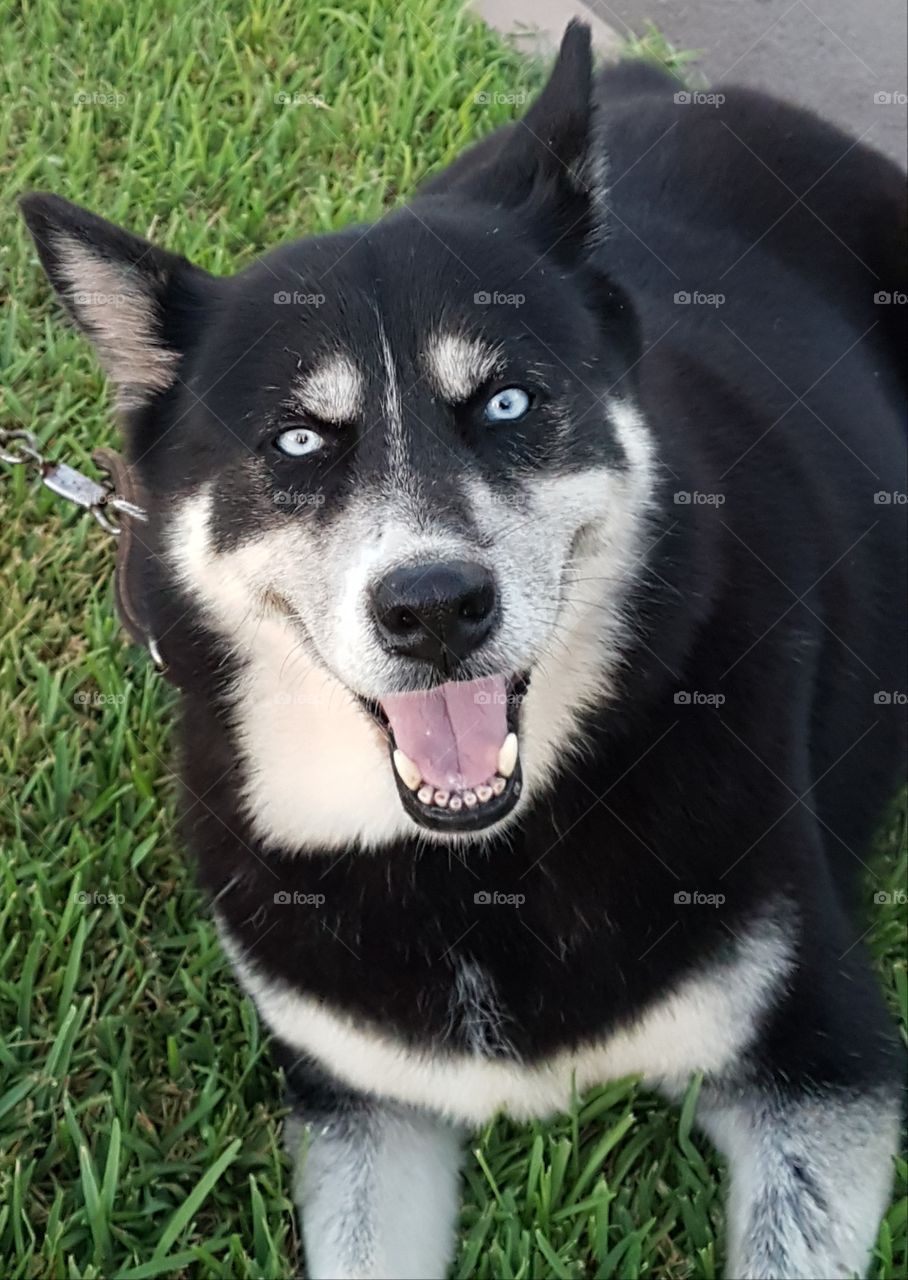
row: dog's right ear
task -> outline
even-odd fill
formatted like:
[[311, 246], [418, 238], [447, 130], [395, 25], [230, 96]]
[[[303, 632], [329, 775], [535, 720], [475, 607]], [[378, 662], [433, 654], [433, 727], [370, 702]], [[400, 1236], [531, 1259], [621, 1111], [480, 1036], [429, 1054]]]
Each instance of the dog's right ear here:
[[93, 343], [101, 363], [115, 385], [120, 408], [137, 408], [173, 385], [190, 335], [197, 330], [201, 299], [213, 279], [185, 259], [164, 250], [59, 197], [45, 194], [28, 194], [20, 200], [21, 209], [47, 275], [70, 316]]
[[601, 234], [604, 211], [606, 156], [594, 132], [593, 68], [590, 27], [575, 19], [569, 23], [547, 82], [522, 119], [499, 130], [467, 150], [452, 165], [423, 186], [422, 195], [457, 193], [485, 204], [523, 211], [561, 256], [569, 259], [581, 254]]

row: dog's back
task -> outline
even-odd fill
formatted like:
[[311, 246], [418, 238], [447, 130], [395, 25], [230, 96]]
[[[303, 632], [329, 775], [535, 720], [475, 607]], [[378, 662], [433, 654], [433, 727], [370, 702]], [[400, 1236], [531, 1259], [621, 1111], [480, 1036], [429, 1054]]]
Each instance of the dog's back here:
[[[644, 355], [638, 373], [650, 416], [658, 416], [681, 454], [701, 453], [705, 485], [718, 492], [727, 548], [729, 596], [738, 602], [756, 587], [780, 587], [780, 615], [801, 600], [802, 645], [792, 636], [792, 660], [812, 667], [802, 776], [824, 825], [826, 849], [837, 874], [853, 882], [884, 804], [905, 761], [905, 722], [896, 705], [904, 682], [905, 592], [906, 363], [908, 306], [905, 176], [885, 158], [807, 112], [754, 91], [735, 87], [699, 95], [682, 91], [656, 68], [626, 62], [602, 72], [596, 88], [609, 164], [610, 233], [601, 260], [630, 293], [642, 319]], [[850, 751], [848, 786], [831, 770]], [[723, 605], [720, 626], [727, 631], [735, 616]], [[779, 720], [802, 709], [778, 706]]]

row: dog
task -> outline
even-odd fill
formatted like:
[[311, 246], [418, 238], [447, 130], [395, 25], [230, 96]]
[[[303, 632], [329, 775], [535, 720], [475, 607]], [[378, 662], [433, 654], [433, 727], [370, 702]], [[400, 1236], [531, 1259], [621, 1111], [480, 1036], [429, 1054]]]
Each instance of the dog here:
[[866, 1271], [898, 1144], [903, 1064], [896, 1035], [863, 948], [858, 876], [903, 764], [904, 527], [906, 307], [879, 301], [905, 291], [903, 180], [891, 163], [808, 113], [746, 89], [691, 95], [644, 62], [592, 70], [588, 29], [570, 25], [549, 79], [523, 118], [481, 140], [379, 223], [285, 244], [224, 280], [53, 195], [25, 196], [23, 211], [47, 275], [117, 388], [130, 467], [145, 496], [149, 522], [136, 530], [130, 575], [180, 698], [185, 832], [233, 968], [271, 1034], [293, 1109], [287, 1125], [309, 1274], [316, 1277], [441, 1277], [453, 1253], [463, 1135], [496, 1114], [541, 1118], [568, 1106], [573, 1091], [634, 1073], [674, 1101], [700, 1072], [697, 1122], [729, 1161], [728, 1277], [845, 1277]]

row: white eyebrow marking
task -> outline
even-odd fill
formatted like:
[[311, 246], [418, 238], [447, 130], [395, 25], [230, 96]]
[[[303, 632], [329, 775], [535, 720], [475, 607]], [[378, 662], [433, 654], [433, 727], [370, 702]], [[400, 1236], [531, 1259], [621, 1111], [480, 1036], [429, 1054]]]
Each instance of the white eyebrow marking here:
[[446, 399], [455, 403], [467, 399], [495, 372], [502, 367], [503, 359], [501, 350], [478, 339], [461, 334], [450, 332], [435, 334], [425, 352], [429, 378], [437, 391]]
[[292, 397], [304, 411], [325, 422], [341, 424], [350, 422], [362, 410], [364, 399], [364, 382], [361, 374], [351, 359], [343, 354], [334, 354], [295, 381], [292, 388]]

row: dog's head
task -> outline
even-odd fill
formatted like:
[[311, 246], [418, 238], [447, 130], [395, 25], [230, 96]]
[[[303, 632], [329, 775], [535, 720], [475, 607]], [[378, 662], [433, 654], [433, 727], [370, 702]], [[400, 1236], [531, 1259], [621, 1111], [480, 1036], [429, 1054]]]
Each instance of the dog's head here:
[[629, 371], [637, 356], [637, 330], [627, 300], [602, 272], [606, 166], [594, 136], [588, 31], [571, 27], [549, 82], [524, 119], [479, 144], [410, 203], [375, 224], [281, 246], [231, 279], [218, 279], [54, 196], [29, 196], [23, 207], [45, 268], [71, 314], [93, 342], [119, 393], [132, 462], [144, 479], [169, 589], [229, 649], [234, 668], [235, 725], [248, 762], [248, 806], [261, 836], [285, 844], [370, 843], [419, 830], [461, 836], [494, 828], [517, 809], [521, 798], [566, 767], [578, 713], [606, 693], [621, 646], [624, 603], [651, 483], [648, 434], [636, 415]]

